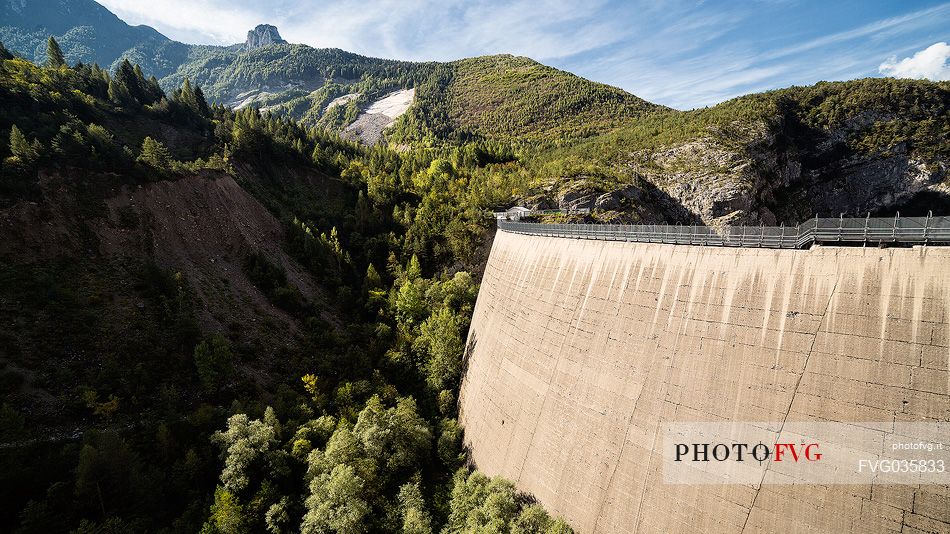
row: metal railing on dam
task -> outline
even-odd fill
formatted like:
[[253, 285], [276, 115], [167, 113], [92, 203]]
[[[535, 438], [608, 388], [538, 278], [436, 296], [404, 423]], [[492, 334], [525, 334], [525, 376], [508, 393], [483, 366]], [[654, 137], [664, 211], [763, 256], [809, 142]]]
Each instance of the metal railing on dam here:
[[718, 230], [709, 226], [659, 225], [563, 224], [553, 224], [518, 222], [501, 219], [497, 221], [499, 229], [510, 232], [555, 237], [616, 241], [736, 247], [798, 249], [824, 243], [861, 243], [871, 245], [886, 243], [905, 244], [950, 244], [950, 216], [902, 217], [898, 216], [885, 218], [814, 218], [795, 227], [754, 226], [728, 227]]

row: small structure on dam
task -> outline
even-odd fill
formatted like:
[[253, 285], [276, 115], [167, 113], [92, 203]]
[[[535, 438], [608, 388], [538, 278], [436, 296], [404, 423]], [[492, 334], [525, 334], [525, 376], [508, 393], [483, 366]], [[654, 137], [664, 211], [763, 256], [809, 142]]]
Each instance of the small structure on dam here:
[[950, 422], [950, 247], [800, 246], [760, 248], [749, 242], [737, 247], [634, 242], [594, 227], [583, 229], [600, 235], [554, 237], [550, 229], [501, 222], [485, 271], [470, 330], [460, 402], [460, 416], [473, 463], [490, 475], [504, 475], [582, 532], [950, 532], [950, 486], [945, 482], [905, 484], [871, 482], [843, 484], [834, 478], [815, 483], [777, 480], [777, 465], [766, 464], [761, 480], [683, 484], [665, 479], [663, 450], [666, 428], [675, 423], [775, 422], [774, 435], [794, 424], [831, 423], [874, 440], [905, 423], [929, 425]]

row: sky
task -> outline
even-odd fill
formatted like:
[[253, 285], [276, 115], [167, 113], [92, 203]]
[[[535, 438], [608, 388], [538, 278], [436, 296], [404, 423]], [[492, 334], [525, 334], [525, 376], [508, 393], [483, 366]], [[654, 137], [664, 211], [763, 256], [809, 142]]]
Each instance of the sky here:
[[950, 80], [950, 2], [905, 0], [877, 1], [716, 0], [620, 1], [590, 0], [275, 0], [97, 0], [129, 24], [150, 24], [168, 37], [187, 43], [230, 44], [244, 41], [248, 30], [261, 23], [274, 24], [287, 41], [319, 47], [333, 47], [375, 57], [409, 60], [448, 60], [495, 53], [522, 55], [596, 81], [618, 86], [647, 100], [680, 109], [709, 106], [740, 95], [793, 85], [876, 76]]

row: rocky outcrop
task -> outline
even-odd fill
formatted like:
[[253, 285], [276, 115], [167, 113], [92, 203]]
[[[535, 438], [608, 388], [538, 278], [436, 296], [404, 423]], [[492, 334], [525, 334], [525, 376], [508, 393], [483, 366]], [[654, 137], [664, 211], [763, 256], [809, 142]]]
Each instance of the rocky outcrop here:
[[716, 226], [747, 224], [793, 224], [814, 216], [860, 215], [893, 211], [919, 194], [928, 192], [946, 196], [947, 163], [941, 160], [928, 160], [911, 153], [903, 143], [874, 152], [860, 152], [850, 148], [856, 132], [877, 118], [864, 114], [835, 129], [789, 133], [781, 123], [769, 125], [762, 122], [741, 128], [737, 126], [727, 135], [712, 131], [709, 135], [664, 149], [634, 152], [629, 156], [626, 171], [641, 176], [661, 189], [708, 225]]
[[[928, 162], [905, 153], [867, 157], [852, 157], [833, 165], [806, 171], [798, 182], [791, 183], [782, 194], [788, 201], [787, 205], [789, 216], [808, 217], [816, 213], [831, 215], [857, 215], [897, 209], [921, 193], [936, 193], [946, 197], [946, 186], [947, 168], [944, 162]], [[812, 209], [806, 212], [805, 207], [810, 205]]]
[[251, 50], [274, 44], [284, 44], [288, 42], [280, 37], [277, 27], [267, 24], [262, 24], [257, 26], [252, 30], [248, 31], [245, 47], [246, 50]]
[[345, 128], [343, 136], [350, 139], [357, 140], [369, 146], [379, 143], [383, 138], [383, 132], [394, 123], [400, 116], [406, 112], [413, 101], [415, 93], [415, 88], [393, 91], [374, 102], [359, 115], [356, 120]]
[[[637, 154], [635, 159], [647, 164], [631, 165], [630, 170], [641, 175], [678, 201], [688, 210], [699, 215], [706, 224], [714, 225], [736, 219], [740, 213], [749, 219], [758, 218], [749, 213], [752, 207], [752, 197], [756, 176], [750, 171], [754, 167], [752, 159], [747, 155], [727, 147], [711, 137], [701, 139], [659, 151]], [[764, 217], [770, 224], [774, 218], [767, 212]]]
[[559, 209], [565, 211], [588, 209], [593, 211], [593, 219], [599, 222], [607, 222], [615, 224], [692, 224], [698, 222], [698, 217], [680, 202], [650, 182], [635, 175], [632, 183], [619, 185], [604, 182], [596, 177], [584, 175], [577, 175], [551, 179], [549, 184], [542, 188], [542, 192], [528, 197], [516, 199], [515, 204], [525, 206], [533, 210]]

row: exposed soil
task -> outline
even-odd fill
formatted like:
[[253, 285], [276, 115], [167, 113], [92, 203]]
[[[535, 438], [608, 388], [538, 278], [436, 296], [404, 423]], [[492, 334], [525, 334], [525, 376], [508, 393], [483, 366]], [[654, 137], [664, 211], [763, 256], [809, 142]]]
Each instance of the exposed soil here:
[[[216, 173], [203, 176], [193, 176], [173, 181], [163, 181], [136, 188], [123, 188], [120, 194], [105, 201], [109, 211], [108, 218], [99, 221], [95, 228], [102, 254], [111, 255], [139, 254], [143, 246], [148, 249], [159, 266], [182, 274], [202, 300], [203, 306], [199, 318], [204, 328], [222, 331], [230, 326], [259, 323], [269, 317], [295, 328], [295, 322], [281, 310], [272, 305], [263, 293], [253, 286], [241, 270], [244, 259], [251, 251], [259, 251], [286, 270], [288, 279], [309, 300], [313, 300], [317, 293], [313, 282], [303, 268], [281, 250], [283, 231], [279, 221], [227, 174]], [[128, 219], [138, 219], [130, 229]]]
[[[164, 270], [180, 273], [200, 300], [198, 319], [204, 332], [225, 332], [243, 339], [272, 339], [275, 332], [298, 331], [297, 321], [273, 304], [252, 284], [242, 270], [243, 261], [249, 253], [257, 250], [285, 269], [289, 283], [297, 287], [306, 301], [327, 302], [305, 269], [280, 248], [285, 235], [282, 225], [262, 204], [225, 173], [205, 172], [183, 178], [115, 188], [112, 196], [102, 200], [77, 194], [78, 182], [89, 179], [67, 172], [63, 175], [45, 177], [44, 199], [37, 202], [21, 202], [0, 211], [0, 256], [24, 265], [59, 257], [108, 258], [142, 261], [149, 258]], [[280, 342], [293, 343], [292, 338], [283, 335]]]

